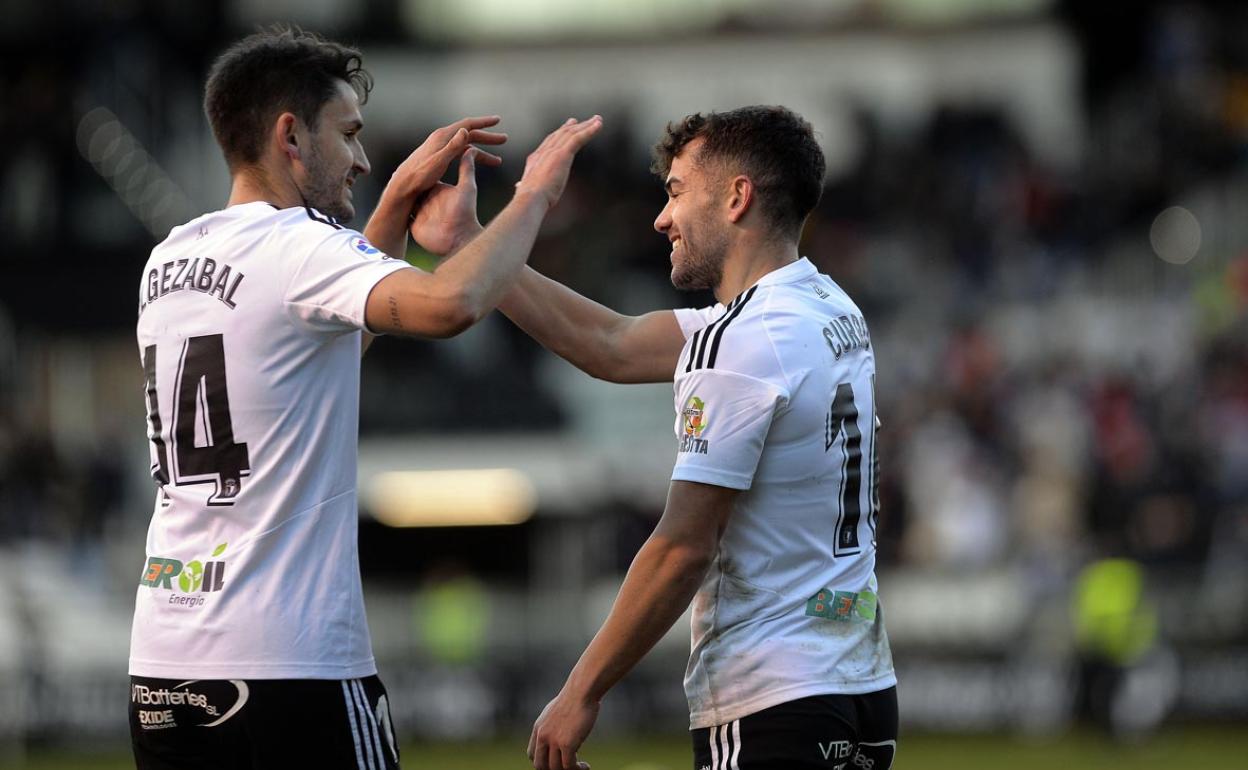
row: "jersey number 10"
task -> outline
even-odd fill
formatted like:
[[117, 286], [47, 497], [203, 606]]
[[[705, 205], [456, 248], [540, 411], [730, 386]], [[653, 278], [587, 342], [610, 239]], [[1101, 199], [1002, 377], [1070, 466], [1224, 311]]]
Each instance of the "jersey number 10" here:
[[[863, 435], [858, 422], [859, 415], [852, 386], [847, 382], [837, 385], [825, 422], [825, 453], [840, 441], [842, 454], [841, 483], [834, 555], [843, 556], [858, 553], [860, 549], [859, 528], [861, 517], [861, 488], [864, 471], [869, 474], [868, 523], [872, 532], [873, 546], [879, 509], [878, 474], [878, 457], [876, 453], [876, 420], [874, 414], [868, 414], [868, 423], [871, 427], [869, 460], [862, 452]], [[874, 410], [874, 374], [871, 378], [872, 406]]]
[[189, 337], [184, 344], [176, 375], [170, 452], [166, 444], [160, 412], [156, 378], [157, 345], [145, 347], [143, 358], [146, 385], [149, 438], [153, 446], [152, 477], [162, 488], [171, 481], [178, 486], [213, 483], [216, 489], [207, 501], [207, 505], [232, 505], [241, 488], [241, 479], [251, 474], [247, 443], [235, 443], [226, 380], [223, 334]]

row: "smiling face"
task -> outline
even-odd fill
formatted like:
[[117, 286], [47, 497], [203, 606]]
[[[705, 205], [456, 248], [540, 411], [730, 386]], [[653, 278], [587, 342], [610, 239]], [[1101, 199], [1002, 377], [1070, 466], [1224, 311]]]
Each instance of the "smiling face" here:
[[672, 160], [665, 182], [669, 200], [654, 223], [655, 230], [667, 236], [672, 245], [671, 258], [671, 281], [676, 288], [684, 290], [715, 289], [721, 281], [729, 240], [725, 224], [720, 219], [720, 202], [718, 193], [723, 184], [722, 175], [712, 167], [697, 161], [704, 140], [698, 138], [690, 142]]
[[306, 134], [307, 140], [302, 159], [306, 172], [301, 187], [308, 204], [340, 221], [349, 221], [355, 214], [352, 198], [352, 187], [357, 176], [368, 173], [370, 167], [358, 135], [363, 126], [357, 94], [346, 81], [337, 81], [335, 95], [321, 107], [315, 130]]

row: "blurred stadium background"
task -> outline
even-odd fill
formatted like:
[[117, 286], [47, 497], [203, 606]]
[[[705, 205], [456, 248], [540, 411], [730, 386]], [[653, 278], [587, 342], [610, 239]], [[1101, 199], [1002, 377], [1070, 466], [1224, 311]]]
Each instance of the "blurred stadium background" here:
[[[666, 121], [700, 110], [783, 102], [815, 123], [830, 164], [824, 201], [808, 225], [802, 251], [858, 298], [876, 340], [883, 433], [880, 580], [902, 686], [903, 740], [897, 767], [1248, 768], [1248, 7], [1238, 3], [1047, 0], [124, 0], [4, 2], [0, 25], [0, 180], [0, 734], [0, 767], [124, 767], [127, 633], [152, 497], [133, 324], [138, 273], [148, 251], [173, 225], [224, 204], [229, 181], [198, 104], [205, 67], [223, 46], [262, 23], [286, 20], [361, 45], [377, 81], [363, 138], [375, 172], [356, 193], [367, 212], [391, 168], [434, 127], [462, 115], [500, 113], [511, 136], [503, 169], [481, 171], [482, 215], [499, 210], [536, 139], [568, 115], [604, 114], [607, 129], [585, 152], [530, 261], [538, 269], [625, 312], [706, 302], [670, 289], [666, 242], [650, 228], [665, 196], [648, 171], [648, 148]], [[607, 611], [628, 562], [660, 515], [672, 456], [670, 387], [618, 387], [590, 380], [546, 353], [498, 315], [449, 342], [378, 341], [363, 362], [360, 543], [373, 640], [411, 767], [523, 767], [523, 736]], [[687, 768], [681, 683], [688, 625], [680, 625], [608, 699], [596, 735], [601, 768]]]

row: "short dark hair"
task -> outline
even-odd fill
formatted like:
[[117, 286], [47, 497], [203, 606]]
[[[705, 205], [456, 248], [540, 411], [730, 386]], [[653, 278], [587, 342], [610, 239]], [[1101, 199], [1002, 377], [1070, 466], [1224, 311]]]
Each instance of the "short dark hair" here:
[[333, 97], [338, 79], [348, 83], [365, 103], [373, 83], [371, 76], [362, 66], [362, 54], [357, 50], [293, 27], [276, 26], [253, 34], [234, 44], [218, 57], [211, 68], [205, 87], [204, 109], [216, 138], [231, 169], [257, 162], [260, 158], [268, 125], [281, 112], [291, 112], [315, 131], [321, 107]]
[[759, 192], [759, 203], [775, 227], [785, 232], [800, 234], [801, 225], [820, 200], [826, 166], [823, 153], [815, 139], [811, 124], [799, 115], [783, 106], [746, 106], [725, 112], [696, 113], [667, 125], [664, 135], [653, 149], [652, 171], [662, 179], [669, 173], [673, 159], [692, 141], [703, 137], [704, 143], [696, 159], [698, 163], [720, 162], [736, 168], [750, 178]]

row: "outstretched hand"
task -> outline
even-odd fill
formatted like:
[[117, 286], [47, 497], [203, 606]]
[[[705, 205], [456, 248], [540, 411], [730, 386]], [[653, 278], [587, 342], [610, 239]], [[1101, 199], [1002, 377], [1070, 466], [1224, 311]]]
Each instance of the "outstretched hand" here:
[[478, 234], [482, 228], [477, 217], [477, 188], [475, 174], [475, 166], [478, 156], [482, 158], [493, 157], [481, 150], [471, 147], [461, 156], [457, 182], [454, 186], [438, 180], [418, 204], [409, 227], [410, 236], [424, 249], [437, 256], [444, 256], [454, 252]]
[[[421, 145], [396, 169], [393, 179], [401, 184], [404, 191], [414, 199], [428, 191], [438, 183], [452, 162], [460, 158], [473, 144], [498, 145], [506, 142], [507, 134], [485, 130], [501, 121], [497, 115], [465, 118], [433, 131]], [[476, 161], [488, 165], [499, 165], [502, 158], [482, 150], [478, 150]]]
[[[415, 159], [425, 146], [408, 159], [413, 162], [412, 175], [437, 174], [414, 208], [408, 232], [422, 248], [438, 256], [444, 256], [457, 250], [483, 230], [477, 218], [475, 169], [477, 163], [493, 166], [501, 164], [499, 157], [471, 145], [475, 136], [484, 136], [484, 143], [498, 144], [505, 140], [505, 135], [469, 128], [471, 122], [493, 125], [497, 118], [470, 118], [438, 131], [459, 127], [441, 147], [428, 153], [417, 163]], [[556, 203], [564, 191], [574, 156], [601, 128], [602, 120], [599, 115], [584, 121], [571, 118], [553, 132], [528, 156], [524, 173], [516, 186], [518, 193], [525, 191], [535, 192], [545, 198], [548, 208]], [[457, 155], [461, 158], [457, 183], [452, 185], [439, 181], [450, 158]], [[440, 141], [446, 136], [434, 131], [426, 145]]]
[[563, 193], [575, 155], [602, 127], [602, 116], [596, 115], [582, 122], [570, 117], [563, 125], [548, 135], [538, 147], [528, 156], [523, 176], [516, 185], [517, 193], [534, 192], [543, 195], [547, 200], [548, 206], [553, 206]]

